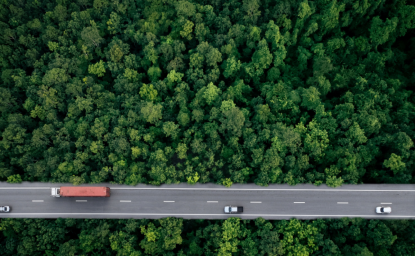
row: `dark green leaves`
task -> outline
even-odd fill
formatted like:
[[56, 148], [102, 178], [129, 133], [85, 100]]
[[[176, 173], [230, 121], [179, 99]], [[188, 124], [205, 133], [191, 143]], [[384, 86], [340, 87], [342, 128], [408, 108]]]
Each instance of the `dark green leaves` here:
[[[140, 182], [156, 184], [182, 182], [215, 182], [228, 185], [245, 181], [265, 185], [272, 183], [325, 183], [335, 187], [343, 183], [378, 182], [409, 183], [413, 181], [413, 151], [415, 107], [411, 87], [414, 54], [412, 50], [413, 4], [404, 2], [398, 4], [375, 1], [358, 2], [303, 1], [297, 2], [277, 1], [239, 0], [227, 3], [201, 3], [193, 1], [111, 1], [103, 0], [66, 2], [61, 0], [45, 5], [38, 1], [33, 4], [0, 3], [0, 112], [0, 179], [4, 181], [10, 176], [20, 174], [23, 180], [55, 181], [80, 183], [113, 181], [119, 183], [136, 184]], [[341, 173], [324, 173], [328, 166], [336, 166]], [[329, 251], [337, 252], [330, 242], [322, 241]], [[62, 251], [71, 251], [75, 244], [67, 243]], [[123, 245], [116, 250], [121, 254], [129, 252]], [[250, 241], [243, 245], [251, 252]]]

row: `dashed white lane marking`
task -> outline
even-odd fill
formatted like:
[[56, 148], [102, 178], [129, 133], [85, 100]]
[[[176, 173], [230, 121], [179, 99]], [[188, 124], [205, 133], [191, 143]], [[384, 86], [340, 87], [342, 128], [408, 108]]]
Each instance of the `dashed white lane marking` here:
[[131, 202], [131, 200], [120, 200], [120, 202]]
[[380, 203], [383, 204], [393, 204], [391, 203]]
[[218, 203], [218, 201], [207, 201], [207, 203]]
[[294, 202], [292, 203], [299, 204], [304, 204], [306, 202]]
[[164, 201], [162, 202], [169, 203], [174, 203], [176, 201]]
[[260, 201], [252, 201], [249, 203], [263, 203]]
[[337, 204], [348, 204], [348, 202], [337, 202]]
[[87, 202], [87, 200], [76, 200], [76, 202]]
[[44, 202], [44, 200], [32, 200], [32, 202]]

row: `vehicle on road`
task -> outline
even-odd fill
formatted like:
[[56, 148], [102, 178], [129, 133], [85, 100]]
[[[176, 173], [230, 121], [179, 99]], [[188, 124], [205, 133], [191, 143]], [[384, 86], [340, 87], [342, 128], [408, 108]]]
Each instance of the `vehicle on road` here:
[[59, 187], [57, 188], [51, 188], [51, 196], [54, 197], [110, 197], [110, 188], [108, 187]]
[[392, 211], [391, 207], [383, 207], [379, 206], [381, 207], [376, 207], [376, 213], [380, 214], [384, 214], [391, 213]]
[[10, 206], [0, 206], [0, 212], [10, 212], [11, 208]]
[[243, 211], [243, 207], [239, 206], [225, 206], [224, 209], [224, 213], [228, 214], [237, 213], [242, 213]]

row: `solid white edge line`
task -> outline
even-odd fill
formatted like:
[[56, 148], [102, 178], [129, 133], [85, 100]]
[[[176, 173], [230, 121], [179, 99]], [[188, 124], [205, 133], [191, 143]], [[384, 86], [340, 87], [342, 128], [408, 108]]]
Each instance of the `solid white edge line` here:
[[[0, 215], [0, 217], [8, 216], [23, 215], [29, 215], [27, 216], [34, 215], [110, 215], [131, 216], [146, 216], [150, 215], [155, 216], [231, 216], [228, 214], [191, 214], [169, 213], [162, 214], [158, 213], [9, 213], [6, 215]], [[380, 214], [372, 215], [308, 215], [286, 214], [243, 214], [237, 216], [270, 217], [285, 217], [283, 216], [292, 217], [354, 217], [352, 218], [361, 217], [367, 217], [390, 218], [415, 218], [415, 215], [411, 216], [407, 216], [403, 215], [402, 216], [396, 215], [390, 216], [392, 215], [378, 215]]]
[[77, 202], [87, 202], [87, 200], [74, 200]]
[[32, 200], [32, 202], [44, 202], [44, 200]]
[[260, 201], [252, 201], [249, 203], [263, 203]]
[[393, 204], [391, 203], [380, 203], [383, 204]]
[[[211, 190], [226, 191], [233, 191], [231, 190], [238, 191], [316, 191], [337, 192], [415, 192], [415, 190], [381, 190], [383, 189], [377, 190], [367, 190], [337, 189], [248, 189], [226, 188], [122, 188], [110, 187], [110, 189], [115, 190], [206, 190], [213, 191]], [[24, 187], [20, 188], [12, 187], [0, 187], [0, 190], [15, 189], [49, 189], [52, 187]]]
[[348, 204], [348, 202], [337, 202], [337, 204]]
[[292, 202], [295, 204], [305, 204], [305, 202]]
[[207, 203], [218, 203], [218, 201], [207, 201]]
[[131, 200], [120, 200], [120, 202], [131, 202]]
[[176, 201], [164, 201], [162, 202], [169, 203], [174, 203]]

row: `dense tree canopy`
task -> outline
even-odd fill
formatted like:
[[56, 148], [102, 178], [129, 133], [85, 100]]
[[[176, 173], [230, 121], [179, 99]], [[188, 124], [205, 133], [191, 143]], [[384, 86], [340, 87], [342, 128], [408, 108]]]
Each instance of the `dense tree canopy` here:
[[22, 180], [82, 183], [97, 183], [105, 181], [128, 184], [147, 183], [154, 184], [188, 182], [213, 182], [226, 185], [250, 182], [266, 186], [270, 183], [309, 183], [336, 186], [346, 183], [414, 183], [414, 167], [415, 109], [414, 82], [415, 52], [411, 47], [415, 42], [415, 6], [413, 1], [285, 1], [253, 0], [211, 1], [142, 0], [16, 1], [5, 0], [0, 2], [0, 180], [18, 182]]
[[89, 219], [85, 220], [69, 219], [0, 219], [0, 250], [3, 255], [28, 255], [32, 256], [43, 255], [65, 256], [84, 255], [121, 255], [130, 256], [159, 255], [210, 255], [228, 256], [233, 255], [255, 256], [260, 255], [283, 255], [302, 256], [313, 255], [336, 256], [344, 255], [357, 256], [394, 255], [401, 256], [412, 255], [415, 248], [415, 237], [413, 233], [415, 222], [406, 220], [397, 220], [391, 221], [379, 220], [349, 219], [302, 221], [294, 219], [290, 220], [268, 221], [261, 218], [254, 220], [241, 220], [237, 218], [230, 218], [226, 220], [187, 220], [172, 218], [166, 218], [157, 220], [111, 220]]

